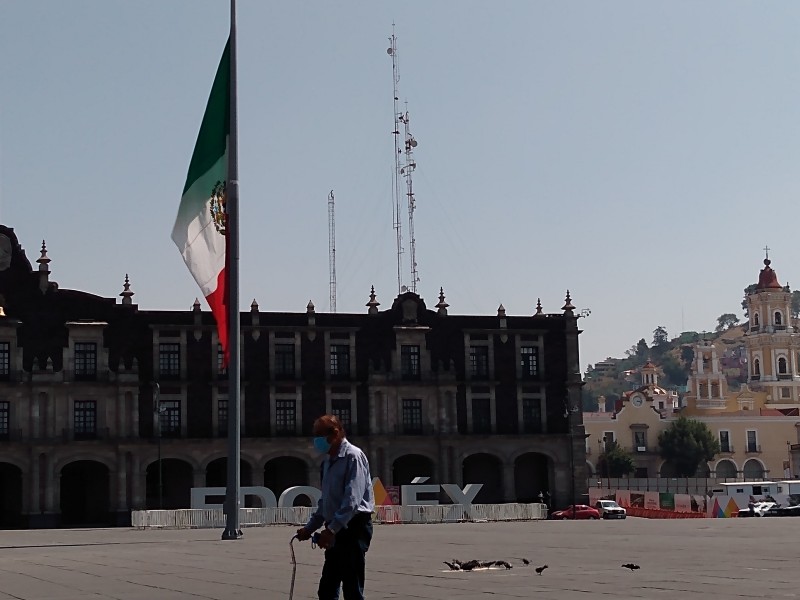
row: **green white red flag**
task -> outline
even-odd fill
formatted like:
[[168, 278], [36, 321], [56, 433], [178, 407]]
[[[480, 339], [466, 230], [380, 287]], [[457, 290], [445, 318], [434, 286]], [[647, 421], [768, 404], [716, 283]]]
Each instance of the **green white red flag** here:
[[228, 321], [229, 288], [227, 278], [227, 241], [225, 205], [225, 189], [228, 176], [228, 159], [230, 144], [230, 93], [231, 77], [229, 40], [225, 47], [212, 87], [190, 164], [178, 212], [171, 236], [181, 253], [186, 264], [208, 303], [217, 323], [219, 340], [224, 352], [226, 366], [229, 358]]

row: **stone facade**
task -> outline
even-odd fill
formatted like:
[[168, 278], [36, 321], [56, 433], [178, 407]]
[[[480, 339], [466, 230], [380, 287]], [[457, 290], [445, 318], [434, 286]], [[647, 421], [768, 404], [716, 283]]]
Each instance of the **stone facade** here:
[[[421, 475], [440, 483], [484, 483], [476, 502], [532, 501], [543, 494], [559, 506], [586, 493], [584, 433], [579, 403], [581, 382], [578, 353], [578, 319], [569, 297], [559, 313], [508, 317], [502, 307], [492, 316], [449, 315], [443, 293], [433, 310], [415, 293], [403, 293], [382, 311], [373, 291], [364, 314], [317, 313], [311, 302], [304, 313], [261, 312], [256, 302], [242, 316], [241, 485], [265, 485], [278, 495], [290, 485], [318, 485], [318, 458], [310, 447], [311, 426], [316, 416], [331, 412], [343, 419], [350, 439], [368, 452], [373, 473], [386, 485], [402, 485]], [[0, 226], [0, 251], [8, 245], [10, 260], [0, 256], [0, 411], [0, 527], [125, 524], [132, 509], [188, 507], [191, 487], [226, 485], [227, 384], [213, 318], [197, 303], [188, 311], [147, 311], [135, 304], [127, 275], [120, 301], [62, 288], [50, 280], [50, 261], [44, 245], [35, 271], [11, 228]]]

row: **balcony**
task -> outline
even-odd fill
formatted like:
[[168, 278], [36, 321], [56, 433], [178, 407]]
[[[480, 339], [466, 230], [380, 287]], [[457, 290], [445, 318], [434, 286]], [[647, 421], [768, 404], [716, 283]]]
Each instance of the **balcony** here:
[[794, 377], [790, 374], [786, 373], [779, 373], [777, 376], [778, 380], [790, 380]]
[[77, 431], [72, 428], [64, 428], [62, 431], [62, 441], [66, 443], [74, 441], [84, 441], [105, 440], [109, 438], [109, 428], [99, 428], [89, 431]]
[[749, 444], [746, 446], [745, 453], [748, 454], [758, 454], [762, 452], [761, 447], [760, 445], [756, 444]]
[[5, 442], [16, 442], [21, 441], [22, 437], [22, 429], [10, 429], [0, 433], [0, 443]]
[[720, 447], [720, 454], [733, 454], [735, 451], [732, 445], [729, 444], [724, 446], [722, 444]]
[[757, 375], [751, 375], [750, 377], [750, 381], [760, 381], [761, 377], [760, 374], [755, 374]]

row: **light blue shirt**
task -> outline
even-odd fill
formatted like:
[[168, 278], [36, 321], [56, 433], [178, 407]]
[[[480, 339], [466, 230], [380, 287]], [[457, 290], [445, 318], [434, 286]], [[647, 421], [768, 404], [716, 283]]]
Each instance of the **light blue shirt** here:
[[316, 511], [310, 518], [305, 528], [310, 531], [316, 531], [324, 524], [335, 533], [346, 527], [350, 520], [358, 513], [366, 513], [371, 514], [374, 510], [374, 497], [368, 460], [362, 449], [343, 439], [336, 456], [327, 456], [321, 465], [322, 494]]

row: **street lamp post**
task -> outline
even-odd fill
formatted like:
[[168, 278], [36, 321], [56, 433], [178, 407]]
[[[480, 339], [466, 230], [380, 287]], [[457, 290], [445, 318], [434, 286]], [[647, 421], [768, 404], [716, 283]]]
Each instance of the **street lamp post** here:
[[153, 407], [156, 418], [156, 429], [158, 452], [157, 456], [158, 468], [158, 505], [160, 510], [163, 510], [163, 469], [161, 455], [161, 445], [162, 429], [161, 420], [162, 410], [160, 402], [160, 383], [154, 382], [154, 403]]
[[572, 510], [572, 518], [574, 521], [576, 516], [575, 493], [575, 477], [574, 454], [574, 433], [572, 423], [572, 414], [576, 410], [569, 405], [569, 401], [567, 398], [564, 402], [565, 406], [565, 416], [567, 420], [568, 429], [568, 433], [570, 476], [570, 494]]

